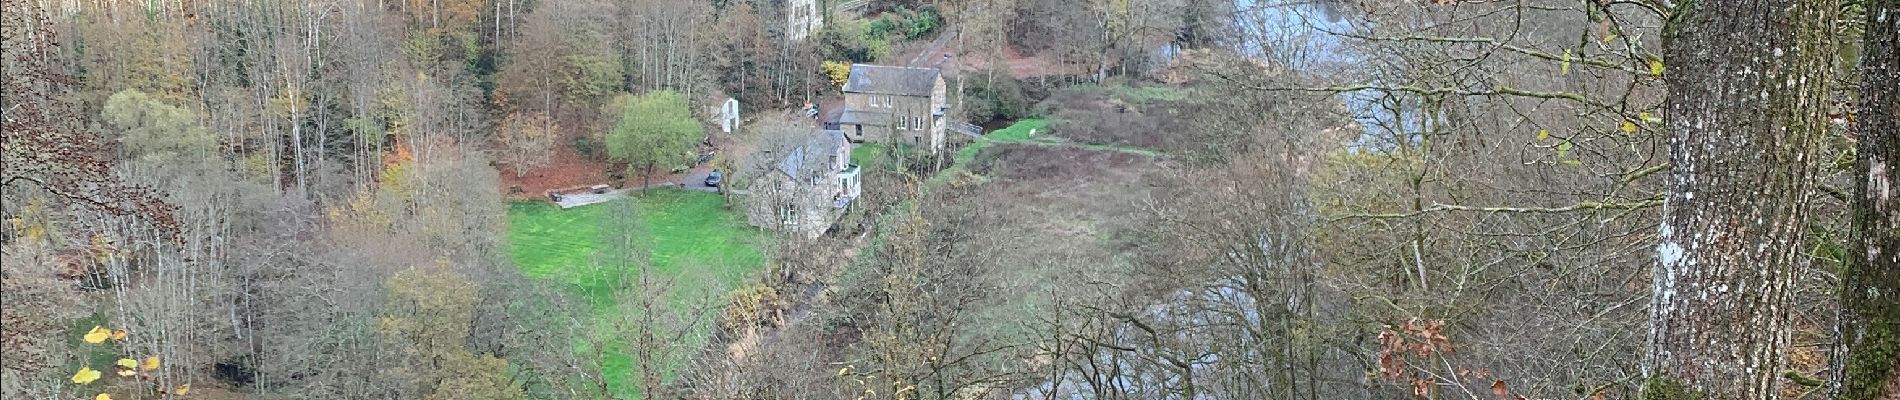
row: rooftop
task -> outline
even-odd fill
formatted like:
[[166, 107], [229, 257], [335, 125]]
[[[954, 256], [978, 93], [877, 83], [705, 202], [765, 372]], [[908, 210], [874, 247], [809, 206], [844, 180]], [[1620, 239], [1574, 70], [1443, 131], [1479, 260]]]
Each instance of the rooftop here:
[[814, 131], [815, 135], [807, 136], [805, 142], [793, 148], [779, 164], [778, 169], [789, 177], [799, 177], [798, 171], [802, 168], [806, 158], [807, 149], [821, 155], [846, 145], [847, 140], [843, 132], [839, 130], [828, 130], [820, 129]]
[[939, 69], [859, 64], [852, 64], [849, 77], [842, 91], [853, 93], [887, 94], [909, 96], [930, 96], [934, 90], [935, 84], [941, 73]]

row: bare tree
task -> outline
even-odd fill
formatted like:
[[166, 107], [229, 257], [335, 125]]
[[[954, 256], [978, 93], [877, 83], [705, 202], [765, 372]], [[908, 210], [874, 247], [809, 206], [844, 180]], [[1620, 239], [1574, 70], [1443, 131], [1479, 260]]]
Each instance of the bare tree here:
[[498, 139], [502, 152], [502, 160], [508, 163], [518, 177], [524, 176], [526, 171], [547, 164], [550, 160], [557, 136], [555, 132], [558, 128], [548, 116], [536, 113], [523, 115], [518, 113], [508, 115], [499, 126]]

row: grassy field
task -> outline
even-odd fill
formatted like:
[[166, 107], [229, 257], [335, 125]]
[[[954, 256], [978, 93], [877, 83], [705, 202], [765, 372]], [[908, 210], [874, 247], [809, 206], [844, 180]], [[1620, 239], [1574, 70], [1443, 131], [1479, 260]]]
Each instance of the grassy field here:
[[1032, 129], [1040, 133], [1049, 133], [1046, 126], [1050, 123], [1045, 119], [1037, 118], [1035, 119], [1026, 119], [1018, 121], [1007, 127], [989, 133], [985, 136], [993, 140], [1014, 141], [1026, 140], [1030, 138], [1029, 134]]
[[[652, 249], [647, 258], [657, 273], [678, 277], [690, 274], [693, 278], [676, 280], [673, 294], [720, 292], [710, 298], [674, 298], [677, 307], [690, 307], [692, 302], [724, 299], [723, 293], [763, 267], [764, 258], [759, 249], [765, 236], [746, 224], [741, 215], [724, 207], [724, 200], [719, 194], [669, 189], [651, 190], [623, 201], [633, 204], [599, 204], [564, 210], [542, 202], [517, 202], [509, 204], [509, 255], [528, 276], [563, 282], [594, 305], [596, 323], [604, 332], [607, 321], [615, 320], [612, 295], [629, 266], [614, 265], [607, 253], [627, 246], [607, 244], [603, 234], [613, 228], [604, 225], [615, 212], [632, 212], [645, 230], [642, 247]], [[621, 342], [613, 342], [607, 359], [602, 360], [610, 390], [628, 398], [640, 392], [629, 376], [633, 365]], [[703, 341], [706, 335], [697, 335], [690, 340]]]

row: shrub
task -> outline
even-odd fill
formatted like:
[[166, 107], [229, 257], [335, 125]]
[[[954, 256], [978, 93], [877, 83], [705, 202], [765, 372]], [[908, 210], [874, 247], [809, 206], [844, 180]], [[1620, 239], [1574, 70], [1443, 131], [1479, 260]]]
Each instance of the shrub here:
[[907, 17], [909, 23], [906, 33], [908, 39], [915, 40], [921, 39], [935, 32], [941, 25], [941, 18], [934, 8], [924, 8]]
[[898, 22], [893, 21], [889, 16], [873, 20], [865, 25], [864, 33], [866, 37], [876, 40], [884, 40], [888, 38], [888, 34], [898, 29]]
[[976, 123], [998, 120], [1015, 120], [1029, 116], [1032, 104], [1024, 90], [1021, 83], [1007, 73], [999, 72], [992, 81], [987, 74], [981, 73], [969, 74], [962, 78], [965, 97], [969, 105], [966, 109], [966, 116]]
[[582, 155], [588, 157], [596, 157], [599, 146], [596, 140], [589, 136], [578, 136], [573, 139], [572, 145], [575, 150]]
[[889, 53], [889, 43], [880, 37], [872, 37], [868, 31], [870, 23], [838, 23], [825, 25], [816, 36], [817, 42], [817, 51], [822, 59], [835, 60], [846, 60], [853, 63], [873, 62]]

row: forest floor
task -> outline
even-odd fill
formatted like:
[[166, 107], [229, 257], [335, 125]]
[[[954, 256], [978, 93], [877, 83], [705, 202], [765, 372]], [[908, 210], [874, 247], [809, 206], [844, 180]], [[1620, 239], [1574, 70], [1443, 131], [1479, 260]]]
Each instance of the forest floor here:
[[1056, 61], [1053, 57], [1037, 54], [1027, 54], [1015, 46], [1005, 46], [1001, 51], [1001, 59], [997, 60], [997, 54], [979, 51], [967, 52], [952, 58], [959, 58], [949, 66], [953, 74], [965, 71], [978, 72], [994, 68], [1002, 68], [1018, 79], [1076, 74], [1085, 74], [1089, 72], [1081, 66], [1073, 65], [1065, 65]]
[[600, 184], [615, 184], [608, 174], [612, 171], [623, 169], [624, 166], [601, 159], [584, 156], [574, 145], [576, 138], [586, 133], [580, 132], [568, 132], [556, 138], [547, 164], [537, 168], [532, 168], [518, 177], [513, 166], [504, 164], [498, 168], [503, 192], [509, 199], [545, 199], [544, 194], [547, 190], [559, 188]]
[[[560, 136], [551, 150], [549, 163], [537, 168], [532, 168], [518, 177], [513, 166], [502, 162], [498, 167], [501, 188], [505, 197], [511, 200], [546, 200], [545, 193], [550, 190], [583, 187], [600, 184], [605, 184], [619, 188], [674, 182], [690, 187], [697, 186], [703, 187], [703, 179], [713, 168], [709, 165], [700, 165], [678, 174], [663, 170], [656, 171], [649, 176], [629, 175], [621, 180], [614, 180], [609, 173], [627, 170], [625, 164], [583, 154], [575, 147], [576, 140], [586, 132], [570, 132]], [[597, 145], [599, 151], [604, 152], [604, 145]]]
[[881, 64], [928, 68], [941, 68], [947, 76], [955, 76], [961, 72], [985, 71], [993, 66], [1003, 68], [1019, 79], [1049, 76], [1090, 73], [1081, 65], [1065, 65], [1051, 56], [1026, 52], [1015, 46], [1006, 46], [999, 52], [993, 52], [989, 49], [975, 49], [959, 50], [960, 44], [955, 42], [958, 30], [954, 28], [945, 29], [929, 42], [913, 42], [901, 47], [881, 60]]
[[[618, 202], [633, 202], [632, 209], [645, 231], [644, 244], [652, 251], [648, 261], [657, 274], [673, 279], [671, 302], [676, 309], [700, 308], [724, 299], [725, 292], [763, 268], [762, 241], [768, 238], [746, 223], [741, 215], [726, 208], [723, 196], [713, 193], [673, 189], [653, 189], [636, 194], [625, 200], [563, 210], [540, 201], [519, 201], [509, 204], [508, 253], [525, 275], [563, 283], [591, 304], [596, 312], [594, 323], [603, 331], [622, 316], [613, 314], [614, 291], [634, 273], [625, 265], [601, 266], [606, 251], [620, 247], [606, 242], [601, 221], [612, 219], [611, 213], [625, 211]], [[603, 369], [610, 391], [632, 398], [639, 391], [631, 374], [632, 360], [626, 351], [607, 351]], [[709, 332], [689, 336], [689, 340], [704, 342]], [[624, 347], [623, 339], [608, 340], [611, 347]]]

